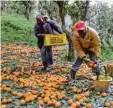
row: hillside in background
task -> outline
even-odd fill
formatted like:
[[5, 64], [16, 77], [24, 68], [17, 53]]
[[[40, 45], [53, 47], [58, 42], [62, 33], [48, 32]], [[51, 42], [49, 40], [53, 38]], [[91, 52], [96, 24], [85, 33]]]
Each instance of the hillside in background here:
[[[4, 42], [19, 43], [26, 44], [30, 46], [37, 46], [37, 40], [34, 34], [34, 29], [35, 19], [26, 20], [25, 17], [24, 17], [20, 15], [19, 15], [3, 14], [1, 18], [1, 41]], [[110, 49], [108, 54], [108, 51], [104, 50], [102, 50], [101, 61], [112, 60], [113, 60], [113, 55], [112, 50], [110, 53]], [[67, 56], [67, 53], [64, 55]]]
[[26, 20], [23, 16], [12, 15], [8, 14], [3, 14], [1, 18], [1, 38], [2, 42], [16, 42], [25, 43], [31, 46], [36, 46], [36, 37], [34, 35], [34, 29], [35, 19], [29, 20], [30, 21]]

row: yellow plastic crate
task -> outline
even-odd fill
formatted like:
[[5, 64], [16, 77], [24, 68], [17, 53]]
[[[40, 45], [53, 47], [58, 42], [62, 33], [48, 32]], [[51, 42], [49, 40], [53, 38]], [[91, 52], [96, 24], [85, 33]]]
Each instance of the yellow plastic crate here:
[[66, 34], [60, 34], [56, 35], [50, 34], [45, 34], [44, 42], [44, 46], [52, 46], [63, 45], [67, 44], [67, 41]]

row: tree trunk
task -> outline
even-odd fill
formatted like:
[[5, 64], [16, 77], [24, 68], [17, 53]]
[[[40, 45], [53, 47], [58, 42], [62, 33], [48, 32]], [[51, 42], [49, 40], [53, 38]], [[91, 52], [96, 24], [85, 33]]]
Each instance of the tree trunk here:
[[91, 1], [87, 0], [85, 3], [85, 7], [83, 19], [85, 21], [88, 19], [87, 16], [88, 11], [89, 7], [89, 2]]
[[24, 15], [27, 20], [29, 20], [29, 1], [22, 1], [25, 7], [25, 11]]
[[57, 1], [57, 2], [59, 9], [59, 15], [61, 20], [62, 26], [63, 31], [65, 32], [69, 43], [68, 46], [68, 60], [71, 61], [73, 60], [71, 59], [73, 59], [75, 54], [74, 53], [74, 49], [72, 39], [72, 34], [68, 31], [66, 30], [65, 23], [65, 19], [64, 18], [65, 16], [63, 12], [64, 5], [64, 1]]
[[63, 31], [65, 32], [69, 43], [68, 46], [68, 60], [71, 61], [74, 59], [75, 55], [74, 50], [74, 46], [72, 40], [72, 34], [68, 31], [64, 28], [66, 27], [62, 27]]

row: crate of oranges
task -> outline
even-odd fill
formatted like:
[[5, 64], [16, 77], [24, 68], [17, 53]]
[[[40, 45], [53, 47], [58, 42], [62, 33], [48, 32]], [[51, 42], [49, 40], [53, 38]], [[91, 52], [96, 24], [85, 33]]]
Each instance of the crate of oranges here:
[[45, 34], [44, 42], [44, 46], [57, 46], [60, 45], [58, 46], [63, 45], [67, 44], [67, 41], [66, 34], [60, 34], [56, 35], [50, 34]]

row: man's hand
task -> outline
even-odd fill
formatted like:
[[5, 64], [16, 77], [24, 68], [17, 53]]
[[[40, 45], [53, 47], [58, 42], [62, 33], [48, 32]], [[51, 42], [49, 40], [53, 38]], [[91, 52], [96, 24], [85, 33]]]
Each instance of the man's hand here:
[[46, 35], [44, 34], [37, 34], [37, 37], [44, 37]]
[[89, 66], [87, 67], [93, 68], [97, 67], [97, 64], [95, 62], [91, 61], [87, 64]]
[[87, 58], [85, 57], [87, 56], [83, 57], [83, 61], [89, 66], [87, 67], [93, 68], [97, 67], [97, 64], [96, 63], [92, 61]]

